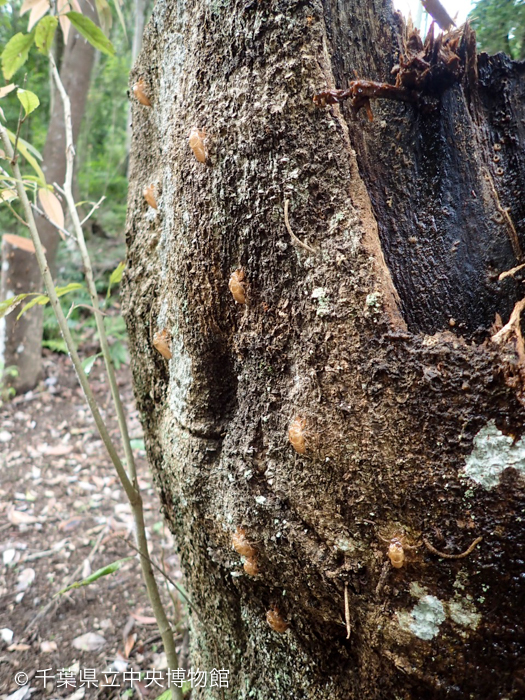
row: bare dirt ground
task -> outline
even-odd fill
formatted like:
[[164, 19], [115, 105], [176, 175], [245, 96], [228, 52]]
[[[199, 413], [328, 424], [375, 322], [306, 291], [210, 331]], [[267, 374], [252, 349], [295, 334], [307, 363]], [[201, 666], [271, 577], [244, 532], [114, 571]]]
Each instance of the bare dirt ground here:
[[[166, 666], [162, 645], [146, 596], [137, 555], [125, 540], [134, 541], [131, 511], [85, 402], [67, 357], [48, 353], [45, 358], [45, 378], [36, 390], [0, 405], [0, 699], [23, 700], [27, 698], [157, 698], [162, 692], [158, 675]], [[175, 581], [181, 578], [171, 536], [162, 524], [162, 517], [140, 441], [142, 432], [134, 404], [128, 368], [122, 368], [117, 375], [129, 421], [130, 434], [138, 447], [135, 451], [153, 560]], [[175, 592], [159, 577], [169, 616], [176, 623], [181, 665], [186, 665], [187, 633], [185, 629], [185, 610]], [[108, 387], [99, 366], [94, 368], [90, 381], [106, 416], [111, 434], [118, 440], [117, 424], [111, 412]], [[131, 557], [117, 572], [53, 599], [63, 587], [125, 557]], [[95, 676], [99, 685], [85, 682]], [[120, 686], [101, 687], [107, 681]], [[110, 670], [119, 672], [114, 681]]]

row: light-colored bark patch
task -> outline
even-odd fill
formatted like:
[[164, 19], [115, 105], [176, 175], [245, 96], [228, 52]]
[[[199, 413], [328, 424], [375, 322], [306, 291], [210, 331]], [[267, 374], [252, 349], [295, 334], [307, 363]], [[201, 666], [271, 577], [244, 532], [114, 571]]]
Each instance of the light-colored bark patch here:
[[474, 439], [474, 448], [466, 461], [466, 465], [462, 474], [488, 490], [498, 485], [502, 473], [506, 468], [513, 467], [525, 476], [525, 441], [521, 439], [515, 443], [512, 437], [505, 435], [496, 427], [495, 423], [492, 419], [480, 430]]

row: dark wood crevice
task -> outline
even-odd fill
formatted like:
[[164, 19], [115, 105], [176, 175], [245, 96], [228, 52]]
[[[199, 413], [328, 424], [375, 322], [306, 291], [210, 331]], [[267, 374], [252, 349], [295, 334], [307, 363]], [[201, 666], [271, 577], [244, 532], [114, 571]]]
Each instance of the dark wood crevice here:
[[[361, 173], [372, 203], [385, 258], [401, 301], [401, 310], [410, 331], [432, 333], [446, 329], [481, 340], [486, 337], [497, 313], [506, 321], [515, 303], [523, 296], [520, 275], [498, 280], [500, 274], [522, 262], [525, 248], [525, 204], [519, 194], [523, 189], [525, 174], [525, 67], [503, 55], [475, 57], [475, 37], [470, 27], [422, 43], [409, 34], [398, 17], [396, 36], [399, 48], [393, 50], [391, 62], [376, 74], [393, 84], [390, 70], [397, 74], [396, 85], [404, 88], [403, 102], [373, 100], [374, 122], [367, 123], [364, 111], [356, 112], [364, 103], [353, 99], [343, 107]], [[341, 88], [354, 85], [343, 80]]]

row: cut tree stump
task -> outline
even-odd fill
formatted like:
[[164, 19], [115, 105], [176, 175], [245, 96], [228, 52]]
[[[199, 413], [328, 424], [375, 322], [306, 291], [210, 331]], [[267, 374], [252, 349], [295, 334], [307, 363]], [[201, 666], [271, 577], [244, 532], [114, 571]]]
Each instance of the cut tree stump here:
[[[41, 344], [43, 328], [43, 306], [36, 305], [17, 320], [18, 310], [0, 319], [0, 360], [5, 368], [16, 367], [16, 377], [7, 372], [3, 378], [4, 385], [13, 387], [17, 393], [22, 393], [35, 387], [41, 375], [42, 367]], [[0, 299], [4, 300], [22, 293], [40, 292], [42, 282], [33, 244], [29, 239], [14, 234], [5, 234], [2, 239], [2, 270], [0, 284]]]

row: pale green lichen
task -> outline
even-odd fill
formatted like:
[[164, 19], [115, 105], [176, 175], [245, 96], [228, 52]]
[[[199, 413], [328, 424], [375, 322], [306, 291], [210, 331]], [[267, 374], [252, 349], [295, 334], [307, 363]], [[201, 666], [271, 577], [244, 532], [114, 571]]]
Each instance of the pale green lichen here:
[[513, 467], [525, 476], [525, 441], [521, 439], [515, 443], [512, 437], [505, 435], [496, 427], [495, 423], [492, 419], [475, 436], [473, 450], [466, 460], [463, 476], [473, 480], [488, 491], [498, 485], [502, 472], [509, 467]]
[[318, 288], [314, 288], [311, 294], [311, 299], [317, 300], [318, 304], [317, 311], [317, 315], [321, 317], [329, 314], [330, 312], [329, 299], [325, 288], [319, 287]]
[[413, 620], [410, 625], [410, 630], [419, 638], [425, 640], [429, 640], [434, 638], [438, 634], [440, 625], [443, 623], [446, 617], [443, 605], [439, 599], [431, 595], [427, 595], [422, 597], [411, 613]]
[[458, 598], [451, 601], [447, 604], [448, 614], [453, 621], [462, 626], [475, 630], [477, 627], [481, 619], [481, 614], [477, 612], [477, 611], [469, 595], [464, 598]]
[[[438, 598], [427, 593], [427, 589], [420, 585], [417, 581], [413, 581], [410, 586], [410, 594], [419, 599], [417, 604], [411, 611], [405, 610], [397, 613], [399, 626], [403, 629], [426, 641], [433, 639], [439, 632], [440, 626], [447, 617], [460, 626], [474, 630], [476, 629], [481, 619], [481, 614], [477, 610], [470, 596], [461, 597], [457, 593], [451, 601], [442, 603]], [[458, 576], [454, 585], [457, 590], [462, 590], [466, 581], [465, 576]]]

